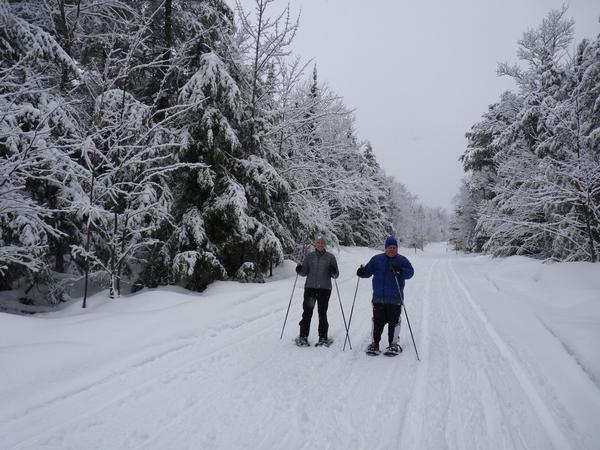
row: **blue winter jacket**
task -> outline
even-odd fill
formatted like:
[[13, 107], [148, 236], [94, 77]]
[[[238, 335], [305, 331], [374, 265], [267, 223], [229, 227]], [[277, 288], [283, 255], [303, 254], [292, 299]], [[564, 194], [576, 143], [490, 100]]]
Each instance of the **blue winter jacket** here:
[[[389, 257], [384, 253], [373, 256], [364, 268], [364, 271], [360, 278], [368, 278], [373, 276], [373, 294], [372, 303], [382, 303], [401, 304], [403, 297], [403, 292], [405, 280], [411, 278], [414, 274], [414, 270], [411, 264], [407, 258], [398, 254], [394, 257]], [[393, 268], [399, 266], [402, 270], [402, 274], [397, 277], [402, 297], [398, 291], [398, 286], [395, 280], [395, 276]]]

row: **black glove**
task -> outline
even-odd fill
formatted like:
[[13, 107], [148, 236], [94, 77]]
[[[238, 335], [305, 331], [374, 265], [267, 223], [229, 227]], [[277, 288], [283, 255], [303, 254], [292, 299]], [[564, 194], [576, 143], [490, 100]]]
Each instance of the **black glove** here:
[[300, 274], [298, 273], [300, 273], [302, 269], [302, 265], [300, 264], [299, 263], [296, 267], [296, 273]]
[[401, 276], [403, 271], [402, 272], [402, 267], [398, 266], [392, 266], [392, 270], [395, 275], [397, 276]]
[[358, 277], [361, 277], [364, 273], [364, 267], [361, 265], [357, 270], [356, 274], [357, 274]]
[[338, 272], [337, 274], [336, 268], [332, 265], [330, 265], [329, 268], [329, 274], [331, 278], [337, 278]]

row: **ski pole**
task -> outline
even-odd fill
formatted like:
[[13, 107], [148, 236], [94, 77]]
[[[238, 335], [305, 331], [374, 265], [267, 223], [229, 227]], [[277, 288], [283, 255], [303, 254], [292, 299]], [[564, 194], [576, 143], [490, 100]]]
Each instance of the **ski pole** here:
[[410, 323], [407, 311], [404, 302], [404, 297], [400, 288], [399, 282], [398, 281], [397, 276], [393, 276], [396, 282], [397, 288], [401, 298], [401, 305], [404, 309], [405, 314], [407, 322], [416, 354], [417, 360], [420, 361], [420, 360], [414, 337]]
[[[280, 340], [282, 339], [289, 312], [292, 300], [296, 285], [298, 279], [299, 273], [297, 272], [289, 302], [284, 322], [281, 333]], [[300, 259], [302, 262], [304, 259], [304, 257], [306, 253], [306, 244], [304, 244], [302, 250], [302, 255]]]
[[344, 312], [342, 304], [336, 277], [334, 280], [338, 297], [342, 315], [344, 323], [346, 330], [346, 337], [348, 341], [350, 350], [352, 350], [351, 342], [350, 342], [348, 326], [346, 321]]
[[343, 351], [345, 351], [346, 343], [349, 339], [349, 329], [350, 327], [354, 309], [356, 297], [360, 279], [360, 277], [357, 277], [357, 282], [354, 297], [353, 299], [351, 311], [348, 322], [348, 328], [345, 341], [344, 342]]
[[297, 272], [293, 287], [288, 306], [286, 313], [286, 314], [280, 338], [280, 340], [282, 339], [284, 331], [288, 316], [292, 300], [299, 274]]

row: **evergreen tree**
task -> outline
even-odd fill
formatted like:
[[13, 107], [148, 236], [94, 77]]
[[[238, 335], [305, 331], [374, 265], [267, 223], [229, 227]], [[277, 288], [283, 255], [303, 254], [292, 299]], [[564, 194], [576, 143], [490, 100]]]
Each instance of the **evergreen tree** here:
[[72, 184], [78, 182], [78, 167], [72, 156], [73, 145], [79, 138], [79, 129], [73, 104], [66, 98], [61, 88], [65, 72], [75, 81], [80, 73], [75, 62], [51, 35], [38, 26], [19, 17], [6, 1], [2, 0], [0, 10], [3, 26], [0, 32], [0, 151], [0, 276], [3, 287], [10, 287], [12, 282], [24, 275], [31, 287], [38, 288], [37, 300], [55, 303], [63, 298], [62, 288], [54, 282], [51, 269], [64, 270], [63, 253], [67, 230], [60, 216], [74, 212], [69, 200]]
[[564, 59], [572, 39], [573, 21], [564, 17], [567, 10], [563, 10], [549, 12], [537, 29], [529, 30], [519, 42], [519, 58], [528, 65], [525, 70], [516, 65], [500, 64], [500, 74], [511, 76], [520, 88], [520, 94], [506, 94], [467, 135], [469, 146], [462, 159], [465, 170], [472, 172], [466, 188], [462, 190], [457, 207], [457, 215], [471, 214], [471, 218], [454, 219], [454, 241], [468, 249], [488, 251], [500, 255], [523, 254], [545, 259], [576, 260], [597, 260], [598, 231], [598, 159], [597, 142], [593, 140], [598, 131], [597, 106], [597, 46], [587, 41], [581, 43], [573, 60]]

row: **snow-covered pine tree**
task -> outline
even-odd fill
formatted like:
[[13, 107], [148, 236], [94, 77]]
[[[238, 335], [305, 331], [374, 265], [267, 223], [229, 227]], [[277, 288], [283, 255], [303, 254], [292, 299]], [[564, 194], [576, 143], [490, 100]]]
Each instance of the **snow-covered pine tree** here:
[[546, 140], [553, 134], [548, 122], [565, 76], [565, 65], [561, 62], [572, 37], [573, 21], [565, 18], [566, 9], [551, 11], [537, 29], [527, 31], [519, 42], [519, 58], [529, 66], [525, 72], [514, 66], [500, 65], [500, 74], [511, 76], [518, 82], [522, 90], [523, 104], [511, 129], [512, 137], [496, 156], [499, 177], [496, 187], [497, 195], [481, 216], [480, 225], [489, 232], [490, 238], [484, 247], [495, 253], [508, 254], [514, 252], [545, 258], [552, 256], [551, 242], [554, 238], [552, 228], [547, 226], [548, 216], [557, 213], [560, 209], [556, 203], [540, 197], [541, 183], [545, 176], [543, 167], [545, 158], [554, 156]]
[[353, 130], [347, 130], [352, 137], [349, 142], [351, 149], [346, 157], [342, 156], [342, 164], [347, 174], [355, 179], [355, 186], [341, 198], [344, 206], [334, 216], [335, 231], [341, 244], [379, 247], [386, 236], [392, 233], [392, 223], [391, 216], [393, 208], [391, 197], [391, 187], [392, 181], [387, 177], [376, 160], [371, 144], [367, 141], [357, 148]]
[[549, 152], [540, 165], [544, 173], [544, 182], [540, 187], [538, 197], [543, 201], [550, 202], [555, 206], [548, 214], [547, 221], [554, 237], [552, 245], [552, 255], [563, 260], [589, 260], [594, 262], [598, 260], [598, 247], [600, 243], [600, 147], [596, 136], [600, 131], [600, 120], [598, 116], [598, 101], [600, 97], [598, 77], [600, 73], [600, 38], [593, 42], [583, 41], [579, 46], [573, 61], [567, 72], [566, 79], [556, 97], [556, 102], [552, 107], [547, 119], [549, 128], [552, 132], [544, 142]]
[[376, 179], [382, 181], [379, 186], [385, 185], [383, 173], [375, 162], [362, 155], [354, 133], [352, 115], [340, 99], [325, 86], [319, 85], [315, 67], [309, 80], [304, 79], [302, 75], [305, 66], [294, 60], [283, 72], [281, 87], [279, 120], [276, 125], [277, 148], [280, 156], [277, 168], [291, 186], [290, 207], [298, 218], [304, 239], [299, 239], [297, 243], [302, 244], [319, 234], [326, 236], [334, 242], [364, 245], [378, 240], [376, 236], [386, 233], [379, 230], [384, 228], [383, 207], [380, 203], [381, 189], [376, 189]]
[[[299, 26], [298, 18], [292, 20], [289, 5], [279, 13], [272, 13], [271, 6], [275, 0], [254, 0], [253, 11], [249, 15], [245, 12], [240, 2], [236, 0], [236, 6], [240, 27], [238, 41], [246, 58], [245, 69], [240, 74], [240, 83], [242, 87], [242, 99], [245, 111], [242, 123], [243, 134], [249, 136], [244, 143], [250, 153], [263, 156], [265, 151], [269, 149], [262, 141], [268, 130], [269, 118], [273, 111], [269, 107], [269, 100], [272, 96], [272, 90], [276, 75], [274, 71], [291, 52], [290, 47]], [[268, 78], [272, 79], [269, 84]]]
[[177, 105], [185, 110], [177, 119], [178, 132], [184, 143], [183, 157], [186, 161], [203, 163], [211, 166], [196, 176], [179, 177], [176, 211], [177, 227], [168, 243], [165, 253], [166, 259], [176, 278], [192, 289], [203, 290], [212, 280], [233, 277], [243, 280], [260, 280], [271, 265], [282, 260], [282, 248], [271, 224], [279, 220], [272, 207], [285, 193], [285, 185], [264, 156], [264, 147], [256, 145], [255, 138], [243, 133], [243, 122], [248, 109], [244, 109], [243, 99], [248, 97], [248, 91], [242, 91], [239, 85], [244, 83], [246, 70], [234, 32], [232, 11], [222, 2], [214, 1], [206, 5], [201, 14], [195, 18], [195, 29], [201, 38], [202, 45], [196, 49], [195, 57], [186, 61], [189, 74], [186, 81], [179, 89]]
[[600, 34], [590, 42], [584, 40], [580, 45], [577, 52], [573, 69], [575, 82], [573, 89], [571, 123], [577, 123], [573, 126], [575, 138], [575, 154], [578, 168], [577, 175], [571, 179], [571, 188], [577, 191], [578, 214], [581, 218], [578, 222], [583, 225], [585, 238], [588, 243], [588, 252], [591, 261], [598, 261], [600, 257], [600, 128]]
[[[181, 102], [178, 94], [203, 63], [202, 55], [210, 51], [216, 42], [220, 42], [224, 34], [231, 32], [233, 15], [231, 11], [221, 0], [194, 2], [144, 0], [131, 5], [145, 21], [144, 51], [136, 55], [138, 67], [135, 77], [129, 80], [129, 92], [150, 109], [154, 128], [151, 134], [154, 144], [171, 153], [172, 162], [180, 162], [161, 175], [163, 182], [172, 192], [174, 199], [169, 213], [173, 218], [154, 231], [153, 236], [158, 242], [143, 253], [145, 263], [134, 285], [134, 289], [179, 281], [179, 274], [186, 272], [187, 268], [173, 270], [173, 260], [180, 246], [188, 245], [184, 238], [176, 240], [186, 226], [185, 222], [187, 205], [185, 198], [187, 180], [201, 180], [207, 171], [188, 170], [193, 166], [197, 169], [205, 164], [189, 153], [189, 125], [198, 118], [193, 113], [204, 100], [200, 92], [191, 103]], [[190, 195], [198, 192], [191, 188]]]
[[298, 20], [291, 17], [289, 6], [278, 12], [272, 10], [273, 0], [255, 0], [252, 14], [245, 15], [240, 3], [236, 1], [239, 23], [239, 31], [236, 37], [241, 50], [242, 70], [238, 71], [242, 108], [239, 139], [243, 153], [238, 159], [237, 170], [239, 179], [243, 180], [246, 188], [249, 213], [266, 227], [262, 234], [275, 236], [278, 242], [262, 239], [258, 246], [264, 249], [251, 256], [250, 261], [256, 260], [263, 271], [266, 263], [270, 269], [273, 264], [282, 260], [283, 250], [291, 251], [295, 238], [292, 230], [295, 218], [288, 208], [289, 185], [275, 168], [280, 157], [277, 144], [278, 118], [281, 112], [277, 103], [277, 86], [282, 77], [282, 72], [286, 64], [285, 60], [291, 52], [290, 46], [295, 36], [298, 26]]
[[461, 182], [458, 192], [453, 199], [453, 212], [450, 220], [449, 237], [449, 241], [452, 245], [454, 250], [459, 250], [468, 252], [475, 251], [475, 240], [474, 235], [477, 224], [478, 206], [480, 200], [476, 199], [472, 191], [469, 176], [466, 176]]
[[[0, 4], [0, 16], [2, 20], [0, 35], [0, 258], [2, 284], [6, 287], [18, 279], [28, 282], [27, 295], [34, 302], [56, 303], [63, 298], [62, 288], [56, 284], [51, 269], [64, 270], [64, 242], [68, 242], [67, 229], [61, 219], [74, 210], [68, 199], [68, 192], [80, 175], [73, 154], [73, 144], [78, 141], [80, 132], [74, 107], [62, 88], [66, 77], [77, 80], [80, 71], [75, 62], [61, 47], [54, 37], [37, 25], [30, 23], [15, 13], [13, 6], [2, 0]], [[37, 296], [31, 288], [39, 290]]]
[[[467, 143], [467, 149], [460, 159], [466, 172], [470, 173], [466, 185], [461, 186], [460, 192], [456, 199], [456, 213], [457, 217], [453, 225], [453, 233], [457, 233], [452, 239], [458, 249], [469, 251], [481, 251], [483, 246], [487, 242], [492, 231], [485, 227], [480, 227], [476, 229], [478, 213], [474, 213], [483, 209], [486, 203], [492, 201], [496, 194], [495, 187], [497, 180], [498, 154], [509, 145], [512, 136], [510, 127], [516, 122], [516, 118], [523, 104], [520, 97], [510, 92], [506, 92], [501, 95], [499, 102], [491, 105], [480, 121], [473, 126], [470, 131], [466, 133]], [[466, 216], [469, 210], [472, 217]]]
[[146, 263], [146, 257], [160, 241], [156, 234], [172, 221], [171, 212], [173, 201], [171, 187], [172, 173], [204, 165], [179, 162], [178, 153], [179, 144], [167, 127], [173, 120], [168, 114], [157, 115], [155, 108], [140, 101], [132, 93], [139, 87], [135, 82], [153, 67], [156, 60], [146, 61], [150, 37], [149, 26], [157, 10], [148, 17], [131, 10], [128, 18], [129, 26], [124, 29], [117, 27], [105, 35], [103, 56], [90, 64], [84, 78], [86, 89], [91, 97], [87, 139], [81, 147], [82, 163], [89, 175], [82, 187], [86, 200], [82, 203], [80, 212], [86, 224], [82, 243], [73, 246], [73, 253], [82, 257], [85, 275], [84, 308], [87, 294], [88, 275], [108, 283], [111, 297], [120, 295], [123, 276], [133, 277]]
[[[476, 223], [471, 242], [464, 244], [476, 250], [482, 249], [499, 255], [522, 254], [564, 260], [596, 260], [598, 236], [598, 150], [596, 136], [598, 132], [597, 105], [597, 49], [586, 41], [581, 44], [573, 61], [565, 59], [572, 37], [573, 21], [565, 18], [566, 8], [549, 13], [537, 29], [529, 30], [519, 42], [519, 58], [527, 64], [526, 69], [506, 64], [499, 65], [499, 73], [513, 77], [520, 88], [519, 95], [505, 94], [501, 100], [468, 135], [469, 147], [462, 159], [465, 169], [472, 171], [456, 211], [470, 210]], [[466, 235], [457, 223], [472, 225], [473, 221], [456, 218], [454, 227], [459, 234]]]

